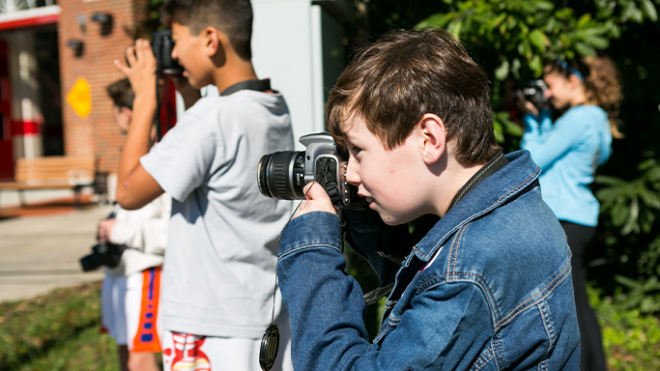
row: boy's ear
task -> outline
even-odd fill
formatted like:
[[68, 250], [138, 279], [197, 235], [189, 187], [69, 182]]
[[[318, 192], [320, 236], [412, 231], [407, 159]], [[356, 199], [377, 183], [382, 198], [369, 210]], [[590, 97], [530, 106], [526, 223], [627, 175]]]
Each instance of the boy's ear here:
[[447, 133], [445, 124], [441, 118], [434, 114], [426, 113], [428, 114], [423, 115], [417, 126], [422, 144], [422, 158], [427, 165], [435, 164], [447, 151]]
[[224, 50], [229, 42], [228, 38], [224, 33], [213, 27], [208, 26], [202, 31], [200, 35], [203, 39], [203, 46], [207, 55], [212, 58], [218, 55], [224, 55]]

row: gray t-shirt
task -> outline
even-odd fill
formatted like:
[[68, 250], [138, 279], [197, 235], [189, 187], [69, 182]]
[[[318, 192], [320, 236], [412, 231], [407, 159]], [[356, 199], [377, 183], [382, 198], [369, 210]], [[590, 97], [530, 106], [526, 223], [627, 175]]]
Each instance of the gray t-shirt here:
[[[243, 90], [226, 97], [202, 98], [184, 114], [177, 124], [150, 153], [141, 158], [141, 165], [173, 199], [167, 250], [164, 263], [161, 294], [161, 312], [164, 329], [200, 335], [231, 337], [260, 338], [271, 320], [278, 242], [279, 235], [290, 215], [290, 203], [265, 197], [258, 190], [256, 171], [259, 160], [264, 154], [293, 149], [293, 139], [289, 112], [282, 95]], [[275, 311], [279, 313], [282, 303], [278, 292]]]

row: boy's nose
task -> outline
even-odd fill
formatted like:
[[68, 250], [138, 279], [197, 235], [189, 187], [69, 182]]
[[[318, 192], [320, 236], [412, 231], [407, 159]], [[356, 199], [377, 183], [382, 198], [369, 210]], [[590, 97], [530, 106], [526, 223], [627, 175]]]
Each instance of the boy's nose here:
[[351, 161], [349, 160], [347, 164], [346, 177], [346, 181], [350, 184], [355, 186], [359, 186], [360, 182], [360, 178], [355, 165], [351, 165]]

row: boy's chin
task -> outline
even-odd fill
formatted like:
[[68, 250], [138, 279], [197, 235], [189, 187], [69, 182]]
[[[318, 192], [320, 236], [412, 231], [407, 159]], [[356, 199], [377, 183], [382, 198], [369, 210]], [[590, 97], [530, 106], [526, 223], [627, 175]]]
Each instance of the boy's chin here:
[[379, 214], [384, 223], [390, 226], [395, 226], [405, 224], [415, 219], [416, 218], [408, 218], [401, 216], [395, 216], [388, 213], [386, 213], [380, 210], [376, 210]]

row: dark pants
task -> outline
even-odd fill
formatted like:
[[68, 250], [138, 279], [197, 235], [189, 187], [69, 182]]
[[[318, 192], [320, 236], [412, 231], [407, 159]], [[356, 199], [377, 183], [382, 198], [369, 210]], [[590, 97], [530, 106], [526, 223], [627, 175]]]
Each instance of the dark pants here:
[[566, 234], [568, 244], [572, 252], [572, 274], [576, 307], [577, 315], [581, 338], [581, 354], [580, 371], [606, 371], [606, 362], [602, 344], [601, 330], [594, 312], [589, 303], [586, 291], [586, 270], [583, 259], [585, 255], [587, 246], [594, 236], [596, 228], [576, 224], [564, 221], [560, 222]]

